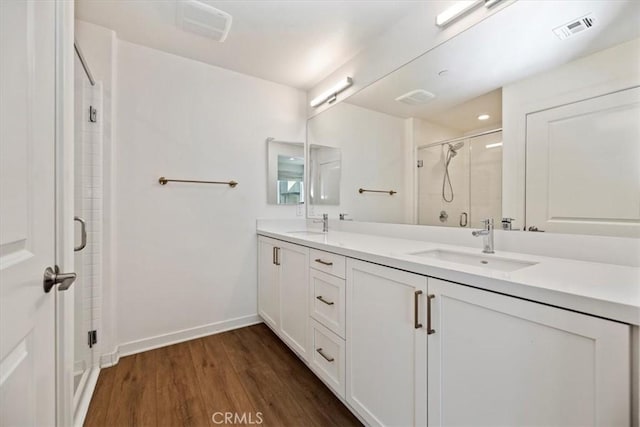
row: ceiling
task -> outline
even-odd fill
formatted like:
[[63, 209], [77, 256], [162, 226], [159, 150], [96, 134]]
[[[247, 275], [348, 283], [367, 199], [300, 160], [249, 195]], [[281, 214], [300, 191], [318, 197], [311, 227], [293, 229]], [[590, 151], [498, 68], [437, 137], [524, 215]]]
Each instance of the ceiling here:
[[[640, 1], [568, 0], [549, 2], [518, 1], [471, 28], [348, 98], [345, 102], [404, 118], [415, 117], [426, 119], [441, 125], [464, 131], [490, 125], [491, 121], [479, 122], [476, 116], [486, 112], [497, 118], [501, 109], [500, 87], [640, 36]], [[561, 41], [551, 30], [592, 12], [597, 20], [594, 27]], [[437, 96], [424, 105], [412, 106], [395, 101], [398, 96], [416, 89], [424, 89]]]
[[176, 24], [176, 0], [76, 0], [76, 18], [114, 30], [120, 39], [301, 89], [308, 89], [353, 57], [373, 39], [420, 6], [418, 1], [367, 0], [331, 1], [292, 0], [286, 1], [226, 1], [200, 0], [232, 15], [233, 22], [227, 39], [221, 43], [205, 37], [183, 31]]

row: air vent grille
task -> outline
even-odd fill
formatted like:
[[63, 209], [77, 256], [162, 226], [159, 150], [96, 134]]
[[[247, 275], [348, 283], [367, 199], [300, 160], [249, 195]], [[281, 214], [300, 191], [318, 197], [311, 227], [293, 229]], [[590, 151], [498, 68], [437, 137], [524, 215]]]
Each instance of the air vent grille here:
[[429, 102], [436, 97], [434, 94], [423, 89], [417, 89], [404, 94], [396, 98], [395, 100], [409, 105], [421, 105], [425, 104]]
[[202, 2], [195, 0], [182, 0], [177, 3], [177, 15], [176, 17], [178, 26], [187, 31], [222, 42], [226, 39], [232, 23], [232, 17], [227, 13]]
[[558, 27], [553, 30], [557, 37], [563, 40], [577, 34], [589, 29], [593, 27], [597, 22], [593, 14], [588, 14], [588, 15]]

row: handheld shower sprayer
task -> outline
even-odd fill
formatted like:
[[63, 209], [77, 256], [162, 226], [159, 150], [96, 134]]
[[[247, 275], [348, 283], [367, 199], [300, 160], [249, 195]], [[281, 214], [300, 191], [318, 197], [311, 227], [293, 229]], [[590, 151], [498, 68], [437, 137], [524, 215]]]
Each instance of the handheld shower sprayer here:
[[[443, 176], [442, 193], [442, 197], [445, 202], [449, 203], [453, 201], [454, 197], [454, 193], [450, 177], [448, 168], [451, 161], [458, 153], [457, 150], [461, 149], [464, 145], [464, 141], [461, 141], [453, 145], [449, 143], [448, 145], [447, 152], [445, 158], [445, 171]], [[448, 198], [445, 192], [447, 185], [449, 189], [450, 197]]]

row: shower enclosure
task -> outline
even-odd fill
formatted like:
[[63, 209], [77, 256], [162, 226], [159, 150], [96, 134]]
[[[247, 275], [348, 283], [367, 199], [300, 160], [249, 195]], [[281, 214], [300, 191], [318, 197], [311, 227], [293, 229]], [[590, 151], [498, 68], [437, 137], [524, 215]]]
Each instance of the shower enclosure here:
[[456, 227], [482, 228], [482, 219], [493, 218], [497, 221], [501, 220], [502, 188], [502, 131], [498, 129], [423, 146], [418, 149], [418, 175], [418, 223], [424, 225]]
[[74, 120], [75, 124], [74, 159], [75, 200], [74, 204], [75, 218], [75, 264], [77, 279], [72, 289], [74, 293], [74, 408], [77, 416], [79, 410], [86, 410], [87, 402], [80, 403], [86, 398], [84, 391], [90, 381], [91, 372], [97, 373], [98, 355], [95, 349], [100, 309], [99, 303], [101, 299], [102, 213], [102, 87], [99, 82], [95, 82], [77, 44], [74, 68]]

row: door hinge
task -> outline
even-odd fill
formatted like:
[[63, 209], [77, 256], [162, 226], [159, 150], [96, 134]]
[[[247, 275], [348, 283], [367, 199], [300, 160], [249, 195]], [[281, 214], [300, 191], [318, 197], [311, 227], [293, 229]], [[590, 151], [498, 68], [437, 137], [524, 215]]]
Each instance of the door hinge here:
[[96, 343], [97, 345], [97, 332], [96, 330], [92, 330], [88, 332], [88, 344], [91, 349]]
[[91, 122], [93, 123], [97, 122], [97, 110], [95, 107], [91, 106], [89, 108], [89, 122]]
[[423, 166], [423, 160], [417, 160], [417, 166], [418, 168], [422, 168]]

